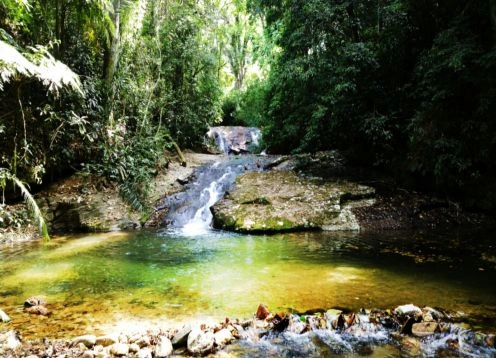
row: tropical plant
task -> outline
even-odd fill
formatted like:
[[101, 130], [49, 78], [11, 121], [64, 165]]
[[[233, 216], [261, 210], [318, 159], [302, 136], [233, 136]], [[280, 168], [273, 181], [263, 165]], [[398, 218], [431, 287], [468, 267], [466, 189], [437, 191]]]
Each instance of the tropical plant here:
[[26, 202], [31, 210], [33, 214], [34, 219], [37, 221], [40, 232], [45, 240], [50, 240], [47, 226], [42, 214], [34, 198], [31, 194], [26, 186], [22, 181], [9, 171], [5, 168], [0, 168], [0, 187], [2, 190], [2, 205], [5, 205], [5, 200], [4, 193], [7, 183], [8, 182], [12, 182], [15, 186], [19, 188]]

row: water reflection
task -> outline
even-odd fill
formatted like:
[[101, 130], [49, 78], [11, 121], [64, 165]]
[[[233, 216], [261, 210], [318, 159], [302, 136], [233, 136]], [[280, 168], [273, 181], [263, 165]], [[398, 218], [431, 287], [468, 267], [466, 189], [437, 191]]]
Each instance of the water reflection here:
[[[307, 233], [266, 236], [246, 236], [213, 231], [204, 236], [186, 237], [173, 232], [141, 232], [133, 234], [107, 234], [55, 239], [49, 244], [31, 244], [22, 249], [3, 247], [0, 252], [0, 307], [13, 318], [13, 326], [23, 332], [26, 337], [75, 335], [90, 332], [122, 322], [144, 322], [161, 323], [207, 315], [222, 320], [225, 316], [249, 318], [261, 301], [275, 311], [303, 312], [307, 310], [339, 307], [356, 310], [362, 307], [390, 308], [400, 304], [411, 303], [442, 307], [449, 310], [464, 312], [477, 325], [493, 327], [496, 314], [494, 279], [496, 254], [489, 235], [477, 234], [477, 241], [473, 242], [474, 233], [395, 233], [371, 235], [354, 233]], [[31, 317], [21, 311], [24, 299], [33, 295], [45, 297], [53, 313], [49, 318]], [[28, 324], [31, 319], [39, 320], [43, 325]]]

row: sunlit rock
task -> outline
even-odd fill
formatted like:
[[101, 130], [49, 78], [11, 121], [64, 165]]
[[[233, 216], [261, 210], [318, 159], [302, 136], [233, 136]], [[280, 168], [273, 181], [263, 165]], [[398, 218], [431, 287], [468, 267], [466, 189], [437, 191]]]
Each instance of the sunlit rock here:
[[155, 348], [155, 357], [159, 358], [163, 358], [171, 356], [173, 351], [173, 346], [169, 338], [168, 338], [164, 336], [159, 336], [158, 338], [158, 342]]
[[267, 318], [270, 314], [270, 313], [266, 305], [262, 304], [260, 304], [257, 310], [256, 314], [256, 318], [260, 320], [263, 320]]
[[140, 358], [152, 358], [153, 356], [152, 351], [149, 347], [145, 347], [141, 349], [140, 350], [137, 354], [137, 357]]
[[10, 321], [11, 319], [4, 311], [0, 309], [0, 322], [4, 322], [5, 323]]
[[187, 324], [182, 327], [177, 333], [175, 333], [172, 339], [172, 344], [175, 348], [176, 347], [186, 346], [188, 338], [188, 336], [190, 333], [192, 329], [191, 325]]
[[412, 304], [406, 304], [408, 305], [403, 305], [399, 306], [394, 309], [394, 313], [398, 315], [418, 315], [422, 314], [422, 310], [418, 307]]
[[3, 345], [3, 349], [15, 351], [21, 348], [22, 344], [16, 332], [12, 330], [11, 330], [4, 333], [0, 333], [0, 347], [1, 349]]
[[190, 332], [188, 336], [187, 345], [188, 351], [192, 354], [204, 354], [209, 353], [213, 349], [215, 341], [214, 333], [209, 330], [205, 331], [197, 327]]
[[231, 332], [227, 328], [223, 328], [214, 334], [214, 340], [217, 347], [222, 347], [228, 344], [234, 340], [234, 338]]
[[237, 178], [235, 186], [218, 202], [211, 209], [214, 216], [214, 227], [222, 229], [246, 232], [275, 232], [309, 230], [324, 230], [335, 231], [360, 230], [360, 225], [353, 212], [354, 208], [373, 205], [374, 188], [355, 183], [344, 181], [325, 182], [301, 177], [290, 171], [277, 171], [275, 172], [255, 172], [243, 174]]
[[421, 323], [416, 323], [412, 325], [412, 333], [414, 336], [421, 337], [425, 337], [431, 335], [440, 331], [439, 324], [435, 322], [419, 322]]
[[123, 343], [116, 343], [112, 345], [109, 352], [115, 356], [127, 356], [129, 352], [129, 347], [127, 344]]

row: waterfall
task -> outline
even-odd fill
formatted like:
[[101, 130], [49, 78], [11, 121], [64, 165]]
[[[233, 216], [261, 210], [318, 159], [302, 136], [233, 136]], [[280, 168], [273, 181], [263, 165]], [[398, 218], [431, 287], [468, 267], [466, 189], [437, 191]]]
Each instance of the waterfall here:
[[205, 142], [208, 147], [209, 142], [213, 141], [218, 150], [227, 155], [232, 153], [236, 154], [253, 152], [258, 150], [259, 141], [261, 136], [261, 132], [260, 129], [253, 127], [231, 126], [219, 126], [217, 127], [211, 127], [207, 133]]
[[186, 235], [202, 235], [210, 230], [213, 217], [210, 209], [225, 193], [234, 182], [237, 176], [245, 172], [262, 170], [263, 166], [269, 158], [251, 155], [245, 155], [234, 157], [224, 157], [215, 163], [206, 165], [199, 168], [195, 171], [194, 178], [190, 183], [186, 185], [184, 191], [173, 195], [166, 199], [164, 207], [168, 207], [168, 212], [165, 218], [165, 225], [170, 229], [178, 230]]
[[213, 216], [209, 208], [214, 205], [221, 197], [224, 193], [224, 187], [231, 182], [232, 172], [231, 168], [228, 168], [228, 171], [219, 178], [211, 182], [210, 185], [202, 190], [200, 195], [199, 200], [203, 205], [197, 209], [194, 216], [183, 226], [182, 231], [186, 234], [191, 235], [195, 235], [207, 232], [210, 228], [211, 223], [213, 219]]

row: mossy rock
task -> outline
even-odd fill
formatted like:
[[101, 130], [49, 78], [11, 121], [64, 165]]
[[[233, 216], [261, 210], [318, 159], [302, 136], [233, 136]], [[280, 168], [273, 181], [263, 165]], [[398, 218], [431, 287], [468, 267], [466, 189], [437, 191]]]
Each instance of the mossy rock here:
[[214, 216], [214, 227], [226, 230], [246, 232], [273, 232], [315, 230], [359, 230], [359, 225], [352, 212], [351, 208], [370, 205], [373, 203], [374, 189], [360, 184], [346, 181], [323, 182], [300, 177], [291, 171], [275, 171], [273, 172], [253, 172], [244, 174], [238, 177], [234, 186], [227, 195], [212, 207], [212, 212]]

